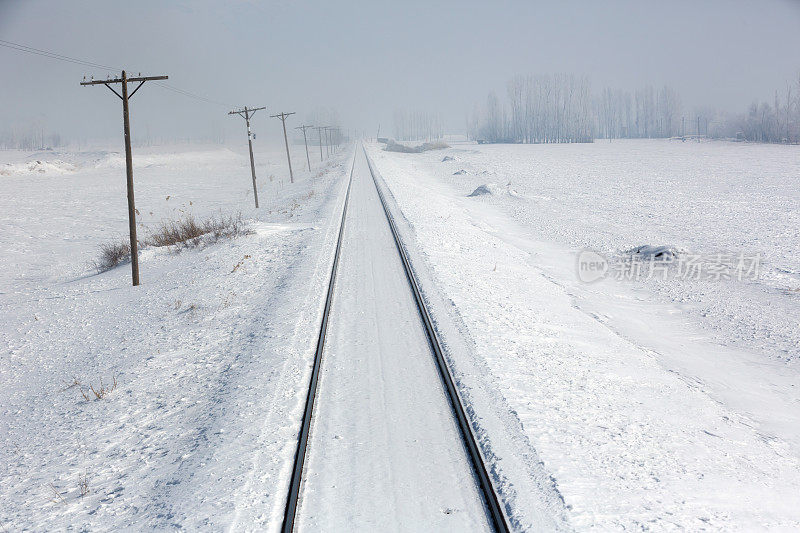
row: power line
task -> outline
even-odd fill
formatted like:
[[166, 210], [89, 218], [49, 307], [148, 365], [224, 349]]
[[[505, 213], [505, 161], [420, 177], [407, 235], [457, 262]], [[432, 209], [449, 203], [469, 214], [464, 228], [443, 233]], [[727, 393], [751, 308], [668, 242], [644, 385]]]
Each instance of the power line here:
[[[0, 39], [0, 45], [13, 50], [32, 54], [57, 60], [89, 67], [109, 70], [117, 72], [123, 70], [121, 68], [104, 65], [90, 61], [68, 56], [45, 50], [36, 48], [18, 43]], [[221, 102], [160, 82], [154, 82], [154, 84], [187, 97], [225, 107], [229, 107], [231, 105]]]
[[199, 95], [190, 92], [161, 82], [154, 82], [154, 84], [166, 89], [177, 93], [187, 97], [218, 105], [225, 107], [232, 107], [231, 105], [221, 102]]
[[0, 45], [14, 50], [29, 53], [67, 62], [78, 64], [91, 67], [117, 71], [121, 69], [84, 60], [40, 49], [35, 48], [20, 44], [0, 39]]

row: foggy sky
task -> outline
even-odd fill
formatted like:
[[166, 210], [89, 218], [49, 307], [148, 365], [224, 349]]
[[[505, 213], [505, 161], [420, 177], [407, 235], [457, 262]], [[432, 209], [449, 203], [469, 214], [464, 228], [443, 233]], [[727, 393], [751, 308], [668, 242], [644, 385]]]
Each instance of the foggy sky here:
[[[742, 111], [755, 99], [772, 101], [774, 91], [797, 79], [800, 66], [800, 2], [789, 0], [754, 1], [506, 2], [425, 2], [394, 0], [388, 2], [148, 0], [126, 1], [0, 0], [0, 38], [147, 75], [168, 74], [172, 85], [225, 103], [217, 105], [190, 99], [153, 85], [144, 87], [132, 102], [134, 136], [206, 136], [222, 130], [230, 140], [242, 135], [241, 118], [227, 116], [228, 106], [266, 105], [269, 112], [298, 111], [296, 126], [316, 108], [336, 108], [344, 126], [374, 132], [380, 122], [383, 131], [391, 134], [393, 110], [399, 108], [440, 111], [448, 131], [463, 132], [467, 115], [493, 89], [504, 99], [506, 82], [512, 75], [562, 72], [589, 76], [595, 93], [605, 86], [633, 89], [646, 84], [671, 84], [681, 94], [685, 108], [708, 104], [725, 110]], [[105, 87], [79, 87], [82, 76], [117, 74], [0, 48], [0, 131], [35, 123], [47, 131], [98, 139], [120, 136], [121, 104]], [[254, 121], [255, 131], [277, 135], [280, 122], [262, 116]]]

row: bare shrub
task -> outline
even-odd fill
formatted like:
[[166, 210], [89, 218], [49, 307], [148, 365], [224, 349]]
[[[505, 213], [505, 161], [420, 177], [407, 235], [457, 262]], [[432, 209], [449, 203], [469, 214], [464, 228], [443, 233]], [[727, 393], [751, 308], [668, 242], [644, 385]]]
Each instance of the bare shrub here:
[[[166, 221], [149, 233], [145, 239], [139, 243], [143, 246], [163, 247], [168, 246], [187, 247], [196, 246], [203, 242], [216, 242], [223, 238], [231, 238], [250, 233], [247, 224], [242, 218], [241, 214], [226, 216], [215, 216], [199, 221], [192, 215], [188, 215], [178, 221]], [[130, 245], [126, 243], [107, 243], [100, 246], [100, 257], [94, 264], [98, 272], [104, 272], [122, 263], [130, 260]]]
[[107, 243], [100, 246], [100, 257], [95, 263], [95, 268], [100, 272], [104, 272], [109, 270], [124, 262], [130, 261], [130, 244], [126, 242], [117, 242], [113, 243]]

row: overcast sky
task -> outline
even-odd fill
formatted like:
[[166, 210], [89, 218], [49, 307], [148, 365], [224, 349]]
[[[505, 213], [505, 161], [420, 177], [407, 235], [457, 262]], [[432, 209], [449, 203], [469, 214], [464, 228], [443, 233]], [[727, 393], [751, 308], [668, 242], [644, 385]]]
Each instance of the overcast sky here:
[[[493, 90], [504, 97], [506, 81], [515, 74], [564, 72], [589, 75], [595, 92], [606, 85], [630, 89], [646, 84], [672, 84], [683, 97], [684, 106], [711, 105], [730, 110], [742, 110], [756, 98], [771, 101], [774, 90], [796, 80], [800, 71], [800, 0], [747, 1], [593, 2], [532, 1], [424, 2], [401, 0], [362, 2], [309, 1], [107, 0], [0, 0], [0, 39], [149, 75], [168, 74], [172, 85], [227, 104], [219, 105], [193, 100], [156, 86], [145, 86], [132, 103], [134, 135], [195, 136], [222, 130], [231, 138], [241, 134], [240, 118], [227, 117], [228, 105], [266, 105], [269, 112], [298, 111], [297, 125], [316, 108], [336, 108], [344, 125], [374, 132], [379, 122], [389, 132], [394, 108], [440, 111], [450, 131], [463, 131], [466, 115]], [[79, 87], [83, 74], [104, 77], [108, 72], [0, 48], [0, 133], [32, 122], [49, 131], [92, 138], [115, 138], [121, 127], [119, 100], [103, 87]], [[253, 129], [274, 135], [280, 126], [261, 117]]]

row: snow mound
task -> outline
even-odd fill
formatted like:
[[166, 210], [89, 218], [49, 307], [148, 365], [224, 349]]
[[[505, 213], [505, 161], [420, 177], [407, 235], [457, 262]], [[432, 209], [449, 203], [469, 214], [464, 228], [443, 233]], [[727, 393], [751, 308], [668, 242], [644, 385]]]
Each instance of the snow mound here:
[[419, 153], [431, 150], [437, 150], [449, 148], [449, 145], [441, 141], [427, 142], [417, 146], [408, 146], [397, 142], [390, 138], [384, 150], [387, 151], [405, 153]]
[[451, 161], [455, 161], [455, 158], [451, 156], [446, 156], [440, 161], [444, 162]]
[[54, 173], [59, 174], [73, 172], [77, 169], [76, 165], [65, 161], [59, 160], [44, 161], [40, 160], [36, 160], [25, 163], [11, 164], [7, 164], [0, 168], [0, 175], [14, 175], [30, 173]]
[[[117, 153], [109, 153], [94, 161], [94, 168], [99, 169], [124, 169], [126, 166], [126, 161], [125, 156]], [[134, 161], [135, 161], [141, 158], [135, 158]]]
[[624, 253], [628, 255], [640, 257], [649, 260], [651, 259], [668, 260], [676, 258], [680, 252], [676, 247], [670, 246], [662, 246], [642, 245], [628, 250], [627, 249]]

